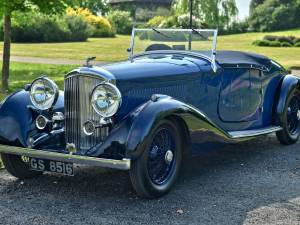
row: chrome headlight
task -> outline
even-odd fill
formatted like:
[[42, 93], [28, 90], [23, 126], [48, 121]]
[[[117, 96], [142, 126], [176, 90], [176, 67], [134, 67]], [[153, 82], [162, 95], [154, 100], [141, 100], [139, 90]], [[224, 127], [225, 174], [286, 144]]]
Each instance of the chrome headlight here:
[[94, 89], [92, 93], [91, 102], [92, 106], [96, 112], [97, 113], [101, 116], [105, 118], [107, 118], [113, 116], [118, 110], [121, 104], [122, 99], [121, 94], [117, 87], [112, 84], [108, 83], [102, 83], [97, 86]]
[[56, 102], [58, 98], [59, 92], [59, 90], [57, 86], [53, 81], [48, 78], [44, 77], [43, 77], [36, 79], [31, 85], [30, 94], [30, 98], [33, 105], [38, 109], [42, 110], [46, 110], [52, 107]]

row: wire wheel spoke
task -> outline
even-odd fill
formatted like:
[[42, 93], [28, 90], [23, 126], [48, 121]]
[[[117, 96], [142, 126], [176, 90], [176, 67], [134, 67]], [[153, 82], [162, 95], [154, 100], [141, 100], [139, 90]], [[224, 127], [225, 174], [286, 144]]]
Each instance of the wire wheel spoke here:
[[293, 96], [288, 106], [287, 113], [287, 126], [289, 133], [293, 135], [294, 134], [296, 133], [299, 127], [299, 116], [300, 105], [300, 101], [299, 97], [295, 95], [296, 96]]
[[169, 129], [165, 128], [159, 128], [155, 134], [151, 145], [148, 151], [148, 162], [147, 164], [149, 176], [154, 184], [160, 185], [167, 181], [170, 176], [174, 163], [174, 159], [175, 141], [172, 133]]

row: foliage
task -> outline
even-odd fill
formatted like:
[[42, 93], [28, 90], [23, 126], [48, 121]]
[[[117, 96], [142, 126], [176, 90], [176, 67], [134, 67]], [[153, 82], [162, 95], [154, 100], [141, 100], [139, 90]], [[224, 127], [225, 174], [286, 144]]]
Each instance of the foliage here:
[[298, 38], [297, 38], [294, 36], [281, 36], [269, 35], [265, 35], [263, 39], [265, 40], [272, 41], [287, 42], [291, 44], [295, 44], [293, 43], [296, 42], [300, 39]]
[[[204, 23], [208, 25], [208, 27], [215, 28], [220, 28], [228, 26], [233, 20], [236, 16], [238, 12], [236, 5], [235, 0], [217, 0], [213, 1], [209, 0], [193, 0], [194, 10], [194, 16]], [[189, 0], [175, 0], [173, 8], [175, 15], [180, 15], [189, 13]]]
[[288, 42], [281, 42], [281, 47], [293, 47], [293, 44], [292, 44]]
[[109, 7], [106, 0], [74, 0], [76, 6], [80, 7], [81, 8], [85, 8], [90, 10], [93, 14], [97, 15], [99, 13], [103, 15], [107, 13], [109, 11]]
[[248, 24], [248, 20], [243, 20], [245, 21], [235, 21], [233, 22], [225, 28], [221, 29], [220, 28], [218, 33], [222, 35], [235, 34], [242, 33], [246, 33], [248, 30], [249, 25]]
[[[13, 15], [12, 28], [11, 37], [13, 42], [53, 42], [76, 41], [86, 41], [91, 34], [92, 29], [81, 17], [75, 16], [52, 16], [50, 17], [44, 14], [33, 12], [24, 13], [18, 12], [20, 13], [15, 12]], [[0, 39], [3, 39], [3, 35], [1, 32]], [[0, 26], [0, 30], [4, 30], [2, 26]]]
[[69, 41], [86, 41], [88, 37], [89, 37], [92, 35], [93, 31], [92, 27], [85, 21], [80, 17], [76, 16], [66, 16], [64, 17], [69, 30], [70, 30], [70, 34]]
[[67, 15], [70, 16], [79, 16], [85, 20], [86, 22], [92, 26], [93, 26], [93, 37], [111, 37], [115, 36], [115, 33], [112, 26], [109, 21], [105, 18], [101, 16], [97, 16], [91, 13], [92, 12], [88, 10], [90, 9], [79, 8], [75, 9], [71, 8], [68, 8], [67, 11]]
[[[13, 92], [19, 89], [25, 88], [24, 87], [24, 85], [31, 83], [33, 80], [37, 78], [43, 74], [47, 75], [50, 79], [54, 80], [61, 90], [63, 89], [64, 85], [64, 75], [76, 67], [78, 66], [76, 65], [58, 65], [42, 64], [26, 63], [22, 63], [12, 62], [10, 71], [11, 73], [11, 80], [14, 80], [11, 83], [9, 93]], [[0, 101], [5, 97], [0, 95], [0, 96]]]
[[[188, 14], [182, 14], [184, 15], [179, 15], [177, 18], [178, 25], [183, 28], [188, 28], [190, 24], [190, 15]], [[193, 26], [197, 28], [203, 28], [202, 24], [200, 19], [194, 16], [193, 15], [192, 20]]]
[[63, 12], [67, 5], [71, 5], [73, 4], [73, 0], [46, 0], [48, 1], [40, 0], [1, 0], [0, 3], [0, 11], [5, 14], [9, 13], [9, 14], [13, 12], [14, 11], [22, 11], [33, 10], [37, 10], [43, 13], [51, 14], [55, 14]]
[[278, 41], [269, 41], [269, 47], [283, 47], [282, 44], [284, 44]]
[[256, 46], [265, 46], [265, 47], [269, 46], [270, 41], [264, 40], [257, 40], [252, 43], [252, 44]]
[[[130, 35], [119, 35], [115, 38], [89, 38], [88, 42], [53, 43], [42, 43], [38, 44], [22, 43], [12, 46], [13, 56], [34, 57], [52, 58], [61, 59], [72, 59], [81, 61], [83, 62], [79, 64], [83, 64], [86, 57], [91, 55], [97, 57], [97, 61], [111, 62], [129, 59], [127, 49], [130, 42]], [[267, 56], [277, 61], [282, 64], [287, 68], [296, 66], [300, 67], [300, 61], [296, 56], [300, 55], [300, 48], [280, 48], [264, 47], [259, 47], [251, 44], [255, 40], [261, 40], [265, 35], [288, 36], [293, 35], [300, 38], [300, 28], [286, 31], [267, 33], [259, 33], [249, 32], [244, 34], [226, 35], [220, 36], [218, 37], [217, 48], [219, 50], [232, 50], [234, 49], [240, 51], [253, 52]], [[2, 53], [1, 48], [0, 50], [0, 56]]]
[[0, 0], [0, 13], [4, 18], [4, 34], [3, 55], [2, 78], [2, 91], [6, 92], [9, 87], [9, 74], [10, 60], [11, 38], [11, 20], [12, 12], [17, 11], [33, 10], [37, 10], [44, 13], [51, 14], [62, 12], [65, 8], [67, 4], [72, 4], [72, 0], [46, 0], [48, 1], [40, 0]]
[[162, 22], [167, 18], [163, 16], [156, 16], [154, 17], [147, 22], [146, 27], [152, 28], [156, 28], [161, 27], [159, 26], [163, 23]]
[[269, 31], [286, 29], [293, 28], [300, 26], [300, 0], [266, 0], [262, 3], [257, 5], [257, 6], [252, 12], [249, 19], [249, 24], [251, 29], [255, 31]]
[[293, 40], [294, 44], [298, 44], [296, 43], [300, 42], [300, 38], [294, 38]]
[[114, 10], [115, 11], [111, 11], [108, 15], [108, 18], [111, 22], [115, 28], [117, 33], [122, 34], [130, 34], [132, 30], [133, 25], [133, 21], [130, 15], [130, 12], [126, 11]]
[[256, 7], [264, 3], [265, 0], [251, 0], [250, 5], [250, 14], [252, 14]]
[[296, 46], [297, 42], [298, 44], [299, 39], [294, 36], [279, 36], [271, 35], [267, 35], [263, 37], [263, 40], [258, 40], [253, 42], [253, 45], [260, 46], [278, 47], [291, 47]]
[[300, 47], [300, 42], [296, 42], [298, 43], [295, 43], [294, 47]]
[[[175, 16], [173, 15], [168, 17], [158, 16], [155, 17], [151, 19], [147, 22], [146, 27], [153, 28], [157, 27], [160, 28], [189, 28], [190, 17], [189, 14], [184, 14]], [[193, 22], [193, 26], [196, 28], [205, 28], [208, 26], [207, 25], [202, 23], [199, 19], [193, 16], [192, 20]]]

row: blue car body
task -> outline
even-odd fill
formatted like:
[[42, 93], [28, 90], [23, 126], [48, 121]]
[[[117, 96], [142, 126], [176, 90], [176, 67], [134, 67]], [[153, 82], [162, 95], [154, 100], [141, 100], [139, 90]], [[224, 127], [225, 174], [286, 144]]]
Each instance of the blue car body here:
[[[77, 68], [65, 77], [77, 74], [98, 76], [114, 82], [122, 94], [122, 104], [120, 109], [114, 117], [114, 124], [111, 128], [109, 135], [102, 141], [96, 144], [89, 149], [79, 149], [75, 154], [88, 156], [118, 159], [127, 158], [134, 159], [141, 154], [139, 146], [144, 143], [155, 124], [163, 118], [170, 117], [178, 118], [181, 124], [181, 129], [186, 138], [186, 144], [190, 146], [197, 146], [198, 149], [212, 147], [214, 143], [224, 142], [239, 141], [280, 129], [281, 117], [286, 98], [292, 89], [299, 84], [299, 79], [287, 73], [284, 68], [269, 58], [254, 54], [238, 52], [220, 51], [217, 56], [217, 72], [212, 71], [211, 63], [205, 57], [205, 52], [156, 51], [155, 53], [147, 53], [138, 56], [128, 61], [97, 67], [97, 66]], [[32, 106], [28, 91], [22, 89], [8, 97], [2, 104], [0, 108], [0, 143], [6, 145], [67, 153], [65, 133], [61, 132], [50, 134], [48, 130], [42, 131], [37, 130], [35, 126], [35, 119], [41, 112]], [[59, 98], [52, 111], [64, 113], [64, 93], [60, 92]], [[30, 138], [39, 138], [45, 135], [31, 147]]]

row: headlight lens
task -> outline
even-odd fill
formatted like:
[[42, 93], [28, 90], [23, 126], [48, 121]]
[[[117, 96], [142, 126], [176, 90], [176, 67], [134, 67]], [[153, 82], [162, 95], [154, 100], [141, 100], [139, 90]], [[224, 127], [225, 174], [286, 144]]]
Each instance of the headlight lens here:
[[105, 118], [107, 118], [113, 116], [118, 110], [121, 104], [121, 100], [122, 100], [121, 94], [117, 87], [109, 83], [103, 83], [97, 86], [96, 86], [92, 93], [92, 95], [91, 102], [94, 109], [99, 115]]
[[41, 110], [46, 110], [50, 108], [56, 103], [59, 93], [59, 91], [57, 85], [51, 80], [45, 77], [44, 77], [36, 79], [33, 83], [32, 83], [30, 91], [30, 98], [33, 105], [37, 108]]

